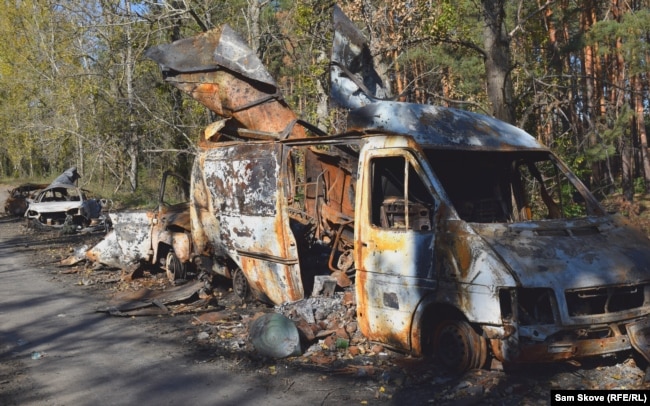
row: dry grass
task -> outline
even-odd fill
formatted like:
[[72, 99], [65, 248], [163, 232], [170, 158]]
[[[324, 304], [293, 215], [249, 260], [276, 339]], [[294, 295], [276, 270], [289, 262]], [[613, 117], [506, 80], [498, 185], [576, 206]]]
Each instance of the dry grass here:
[[645, 231], [646, 235], [650, 236], [650, 194], [636, 194], [631, 201], [620, 194], [616, 194], [608, 197], [602, 202], [603, 206], [610, 212], [616, 212], [630, 219], [635, 224]]

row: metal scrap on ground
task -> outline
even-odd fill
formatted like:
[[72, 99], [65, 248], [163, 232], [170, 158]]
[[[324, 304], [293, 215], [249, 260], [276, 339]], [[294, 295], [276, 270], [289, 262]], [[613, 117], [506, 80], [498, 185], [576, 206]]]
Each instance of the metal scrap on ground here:
[[199, 298], [199, 293], [203, 288], [203, 284], [198, 282], [193, 282], [177, 286], [169, 287], [163, 290], [156, 290], [147, 288], [143, 288], [136, 291], [121, 292], [114, 295], [109, 306], [98, 310], [100, 312], [106, 312], [112, 315], [119, 316], [127, 316], [169, 314], [170, 310], [165, 306], [180, 303], [189, 303], [196, 302]]

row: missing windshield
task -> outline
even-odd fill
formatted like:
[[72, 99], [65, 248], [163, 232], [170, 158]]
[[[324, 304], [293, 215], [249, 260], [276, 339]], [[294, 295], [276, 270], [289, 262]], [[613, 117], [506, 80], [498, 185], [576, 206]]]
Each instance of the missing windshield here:
[[448, 194], [461, 219], [471, 222], [484, 223], [499, 223], [551, 219], [568, 219], [586, 216], [585, 199], [571, 181], [550, 157], [547, 153], [531, 152], [460, 151], [450, 150], [428, 150], [427, 155], [434, 170]]

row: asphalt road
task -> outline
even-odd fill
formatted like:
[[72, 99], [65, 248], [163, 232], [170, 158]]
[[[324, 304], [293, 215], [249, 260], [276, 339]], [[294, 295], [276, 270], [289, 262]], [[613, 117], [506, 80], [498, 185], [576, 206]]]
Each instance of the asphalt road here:
[[0, 220], [0, 405], [193, 405], [313, 405], [342, 404], [346, 399], [358, 404], [368, 395], [361, 392], [359, 400], [344, 393], [345, 383], [332, 379], [324, 380], [315, 373], [275, 371], [272, 376], [264, 371], [247, 371], [236, 367], [238, 360], [215, 356], [198, 350], [184, 335], [184, 327], [190, 321], [153, 318], [119, 318], [95, 311], [107, 304], [102, 295], [71, 284], [70, 279], [61, 278], [52, 262], [38, 263], [38, 257], [48, 249], [47, 242], [36, 243], [20, 233], [15, 225]]

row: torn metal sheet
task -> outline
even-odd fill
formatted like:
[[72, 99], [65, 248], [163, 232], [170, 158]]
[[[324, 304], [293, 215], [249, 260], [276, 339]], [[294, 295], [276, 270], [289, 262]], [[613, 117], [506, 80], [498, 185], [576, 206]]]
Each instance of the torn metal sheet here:
[[331, 86], [331, 97], [340, 106], [349, 109], [355, 109], [365, 105], [388, 97], [389, 91], [386, 84], [381, 78], [374, 67], [374, 62], [367, 42], [363, 34], [349, 19], [336, 4], [333, 10], [333, 21], [334, 29], [331, 60], [330, 76]]
[[155, 290], [144, 288], [134, 292], [124, 292], [116, 294], [111, 300], [109, 306], [97, 311], [106, 312], [117, 316], [128, 315], [126, 316], [135, 315], [135, 311], [140, 315], [146, 315], [165, 314], [170, 312], [167, 306], [184, 302], [189, 302], [198, 300], [198, 293], [203, 287], [202, 282], [195, 282], [173, 287], [169, 287], [164, 290]]
[[82, 262], [86, 260], [86, 252], [88, 249], [88, 245], [84, 245], [74, 250], [73, 254], [59, 261], [59, 265], [64, 266], [73, 266]]
[[73, 166], [67, 169], [54, 180], [49, 186], [64, 185], [75, 185], [77, 181], [82, 176], [78, 172], [77, 168]]
[[646, 361], [650, 363], [650, 320], [646, 318], [637, 322], [628, 324], [626, 327], [630, 338], [631, 345], [643, 356]]
[[146, 211], [125, 211], [123, 212], [115, 212], [110, 214], [113, 226], [113, 228], [102, 241], [88, 251], [86, 255], [90, 261], [116, 268], [125, 268], [137, 264], [146, 258], [151, 248], [150, 229], [151, 231], [151, 219], [150, 214]]
[[[305, 137], [304, 127], [291, 125], [299, 118], [282, 98], [275, 82], [256, 55], [227, 24], [191, 38], [183, 39], [170, 44], [156, 46], [148, 50], [145, 55], [159, 64], [162, 70], [164, 79], [176, 87], [186, 92], [221, 117], [235, 119], [238, 127], [251, 131], [259, 131], [276, 138], [300, 138]], [[286, 129], [290, 130], [289, 134], [283, 134]]]

